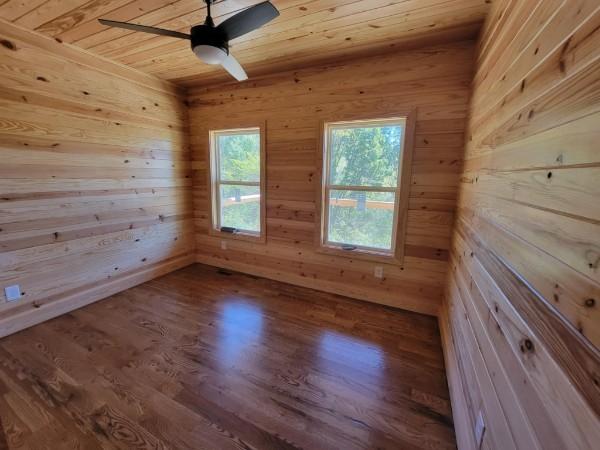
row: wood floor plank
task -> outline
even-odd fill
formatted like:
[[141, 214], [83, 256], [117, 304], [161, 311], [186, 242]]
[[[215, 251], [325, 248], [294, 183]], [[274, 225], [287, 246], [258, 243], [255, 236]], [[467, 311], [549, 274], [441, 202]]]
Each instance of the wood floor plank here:
[[0, 423], [7, 436], [5, 448], [26, 449], [50, 448], [263, 449], [456, 449], [439, 332], [435, 318], [202, 265], [195, 264], [0, 340]]

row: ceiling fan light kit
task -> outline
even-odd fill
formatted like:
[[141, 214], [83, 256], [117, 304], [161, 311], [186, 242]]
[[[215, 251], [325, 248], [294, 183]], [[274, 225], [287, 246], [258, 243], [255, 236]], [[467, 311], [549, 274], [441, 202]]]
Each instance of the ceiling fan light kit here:
[[228, 57], [228, 53], [225, 49], [208, 45], [198, 44], [200, 45], [193, 46], [192, 50], [197, 57], [201, 60], [207, 64], [212, 65], [221, 64]]
[[103, 19], [99, 19], [100, 24], [121, 28], [181, 39], [187, 39], [191, 41], [191, 47], [194, 54], [205, 63], [213, 65], [220, 65], [238, 81], [242, 81], [248, 78], [244, 70], [237, 60], [229, 52], [229, 41], [259, 28], [280, 15], [278, 11], [268, 0], [248, 8], [230, 17], [215, 27], [210, 10], [213, 0], [204, 0], [207, 5], [207, 15], [204, 24], [193, 26], [188, 34], [154, 27]]

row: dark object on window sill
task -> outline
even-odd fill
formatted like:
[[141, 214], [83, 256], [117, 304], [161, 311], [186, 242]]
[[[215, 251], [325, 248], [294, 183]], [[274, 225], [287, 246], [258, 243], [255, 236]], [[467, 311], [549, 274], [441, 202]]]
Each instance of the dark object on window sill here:
[[355, 250], [356, 250], [357, 246], [345, 244], [341, 246], [342, 250], [350, 251]]
[[237, 233], [238, 230], [236, 228], [232, 227], [221, 227], [220, 230], [221, 232], [230, 233], [232, 234]]

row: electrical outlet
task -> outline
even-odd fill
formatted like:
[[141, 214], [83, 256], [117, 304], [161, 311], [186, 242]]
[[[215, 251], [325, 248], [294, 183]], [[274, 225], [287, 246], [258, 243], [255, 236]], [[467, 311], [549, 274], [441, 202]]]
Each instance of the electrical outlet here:
[[227, 250], [227, 241], [223, 240], [222, 240], [220, 245], [222, 250]]
[[15, 301], [20, 299], [21, 297], [21, 293], [20, 286], [18, 285], [13, 285], [5, 287], [4, 292], [5, 290], [5, 296], [7, 301]]
[[376, 278], [383, 279], [384, 274], [384, 270], [382, 266], [375, 266], [374, 269], [374, 275]]
[[475, 426], [475, 437], [477, 448], [480, 449], [482, 444], [483, 438], [485, 431], [485, 425], [483, 416], [482, 411], [479, 411], [479, 412]]

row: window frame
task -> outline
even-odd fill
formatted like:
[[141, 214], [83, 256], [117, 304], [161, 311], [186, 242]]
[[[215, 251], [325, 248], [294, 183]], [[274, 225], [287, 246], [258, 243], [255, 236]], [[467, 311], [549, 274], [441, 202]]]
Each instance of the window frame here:
[[[209, 226], [209, 234], [224, 239], [235, 239], [261, 243], [266, 243], [266, 153], [265, 149], [266, 127], [264, 122], [246, 123], [231, 127], [208, 130], [208, 154], [209, 165], [208, 176], [210, 221]], [[259, 182], [231, 181], [220, 180], [220, 161], [216, 140], [219, 135], [242, 134], [249, 131], [259, 131], [260, 153]], [[234, 233], [225, 232], [220, 230], [221, 213], [220, 208], [220, 189], [222, 185], [258, 186], [260, 195], [259, 215], [260, 233], [249, 230], [241, 230]]]
[[[321, 152], [318, 158], [319, 177], [321, 181], [317, 199], [316, 243], [318, 252], [391, 264], [402, 264], [404, 257], [404, 249], [406, 238], [406, 227], [408, 212], [408, 205], [412, 167], [416, 114], [414, 110], [385, 115], [379, 114], [369, 117], [360, 116], [339, 118], [334, 120], [322, 120], [320, 128], [320, 146]], [[327, 147], [331, 129], [345, 126], [352, 127], [358, 125], [395, 124], [404, 123], [404, 131], [398, 169], [398, 179], [395, 187], [350, 186], [342, 185], [334, 185], [329, 183], [331, 150]], [[331, 190], [350, 190], [366, 192], [395, 192], [394, 215], [392, 230], [392, 247], [390, 251], [364, 246], [357, 246], [352, 250], [343, 249], [343, 243], [337, 243], [328, 241], [329, 210]]]

